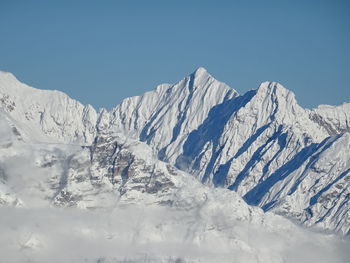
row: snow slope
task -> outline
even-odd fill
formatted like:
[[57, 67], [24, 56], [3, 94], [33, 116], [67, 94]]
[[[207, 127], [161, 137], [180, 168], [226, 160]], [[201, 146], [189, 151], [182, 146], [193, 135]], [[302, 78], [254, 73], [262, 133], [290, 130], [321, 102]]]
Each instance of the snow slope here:
[[94, 137], [97, 118], [97, 113], [90, 104], [85, 106], [77, 101], [70, 98], [64, 93], [57, 91], [40, 90], [28, 86], [20, 82], [10, 73], [4, 72], [0, 72], [0, 105], [2, 110], [6, 112], [20, 125], [26, 127], [23, 135], [30, 136], [39, 141], [70, 143], [91, 143]]

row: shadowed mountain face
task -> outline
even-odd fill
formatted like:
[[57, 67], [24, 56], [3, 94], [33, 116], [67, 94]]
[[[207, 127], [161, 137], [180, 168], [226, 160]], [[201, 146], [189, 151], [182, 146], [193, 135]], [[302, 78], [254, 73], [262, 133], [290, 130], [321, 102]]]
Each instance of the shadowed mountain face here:
[[[62, 169], [65, 173], [56, 189], [54, 203], [87, 206], [82, 200], [86, 200], [88, 190], [71, 197], [69, 180], [78, 174], [79, 184], [73, 189], [79, 189], [81, 182], [90, 182], [93, 195], [97, 194], [97, 185], [106, 184], [109, 190], [104, 191], [103, 199], [108, 200], [108, 194], [117, 191], [126, 198], [129, 191], [166, 193], [174, 183], [162, 175], [170, 172], [137, 162], [133, 156], [124, 151], [120, 140], [116, 143], [116, 135], [143, 142], [153, 151], [144, 153], [169, 164], [171, 168], [191, 174], [204, 184], [215, 187], [227, 188], [238, 193], [248, 203], [298, 220], [308, 225], [313, 225], [347, 234], [350, 228], [350, 156], [348, 152], [350, 145], [350, 103], [339, 106], [322, 106], [312, 110], [301, 108], [297, 103], [293, 93], [275, 82], [263, 82], [258, 89], [249, 91], [242, 95], [215, 79], [204, 68], [199, 68], [194, 73], [173, 85], [161, 85], [141, 96], [128, 98], [109, 112], [103, 109], [97, 112], [90, 106], [85, 106], [58, 92], [37, 90], [20, 83], [10, 74], [0, 73], [0, 101], [2, 115], [21, 136], [21, 140], [43, 142], [84, 145], [84, 151], [71, 157], [68, 167]], [[147, 174], [146, 178], [139, 178], [140, 174]]]
[[[256, 90], [252, 90], [242, 95], [238, 94], [213, 78], [203, 69], [199, 69], [189, 77], [172, 86], [164, 87], [160, 97], [158, 89], [142, 96], [126, 99], [111, 112], [114, 117], [113, 124], [109, 129], [131, 131], [133, 137], [147, 143], [157, 152], [159, 159], [166, 161], [195, 176], [204, 183], [216, 187], [225, 187], [238, 192], [249, 204], [261, 206], [265, 211], [270, 210], [299, 220], [309, 225], [316, 224], [325, 228], [347, 233], [349, 226], [348, 200], [350, 156], [347, 152], [349, 144], [350, 103], [338, 107], [324, 106], [311, 110], [301, 108], [296, 102], [294, 94], [277, 83], [271, 82], [264, 83]], [[122, 116], [129, 116], [126, 121]]]

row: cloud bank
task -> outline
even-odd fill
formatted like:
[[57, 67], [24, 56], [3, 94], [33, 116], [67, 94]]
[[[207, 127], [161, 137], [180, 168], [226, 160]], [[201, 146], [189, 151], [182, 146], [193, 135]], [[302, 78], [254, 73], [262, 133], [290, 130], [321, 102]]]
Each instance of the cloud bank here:
[[313, 262], [325, 263], [334, 262], [346, 262], [350, 256], [349, 242], [330, 235], [326, 235], [299, 228], [283, 231], [268, 231], [261, 227], [242, 221], [227, 219], [218, 211], [209, 216], [202, 216], [196, 209], [188, 211], [161, 207], [147, 207], [131, 205], [124, 206], [118, 205], [112, 210], [97, 210], [93, 211], [47, 208], [28, 209], [24, 208], [8, 208], [4, 207], [0, 209], [0, 244], [1, 262], [102, 262], [240, 262], [249, 263], [268, 262], [272, 263]]

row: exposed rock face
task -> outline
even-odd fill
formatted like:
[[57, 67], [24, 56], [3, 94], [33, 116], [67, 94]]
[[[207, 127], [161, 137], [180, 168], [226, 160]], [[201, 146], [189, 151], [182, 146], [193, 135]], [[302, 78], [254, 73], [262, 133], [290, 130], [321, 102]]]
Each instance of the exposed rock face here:
[[[156, 89], [141, 96], [128, 98], [109, 112], [103, 109], [97, 113], [91, 106], [84, 106], [60, 92], [35, 90], [19, 82], [10, 74], [0, 73], [0, 101], [3, 117], [11, 126], [13, 136], [27, 142], [37, 141], [84, 145], [84, 147], [68, 154], [60, 149], [60, 156], [50, 162], [46, 162], [43, 169], [57, 167], [57, 180], [50, 195], [54, 204], [61, 206], [96, 207], [112, 204], [116, 199], [131, 202], [145, 199], [152, 203], [167, 203], [175, 202], [170, 197], [177, 187], [175, 174], [186, 172], [195, 176], [203, 183], [211, 186], [228, 188], [238, 193], [248, 203], [296, 219], [308, 225], [315, 225], [347, 234], [350, 228], [349, 206], [350, 158], [348, 151], [350, 144], [349, 126], [350, 104], [344, 104], [338, 107], [324, 106], [312, 110], [304, 109], [298, 105], [292, 92], [275, 82], [263, 82], [258, 89], [249, 91], [242, 95], [212, 77], [202, 67], [175, 85], [160, 85]], [[2, 143], [3, 151], [8, 146]]]

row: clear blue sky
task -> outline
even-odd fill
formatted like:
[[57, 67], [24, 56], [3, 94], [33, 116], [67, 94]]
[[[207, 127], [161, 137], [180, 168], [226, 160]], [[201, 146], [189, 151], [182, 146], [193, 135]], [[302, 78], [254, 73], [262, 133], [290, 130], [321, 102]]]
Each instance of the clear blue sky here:
[[37, 88], [61, 90], [84, 103], [111, 108], [127, 97], [141, 94], [162, 83], [175, 83], [201, 66], [205, 67], [213, 76], [229, 85], [241, 93], [257, 87], [260, 83], [267, 80], [280, 82], [287, 88], [295, 92], [298, 102], [304, 107], [313, 107], [319, 104], [338, 104], [350, 101], [350, 1], [329, 0], [289, 1], [284, 0], [268, 1], [82, 1], [30, 1], [0, 0], [0, 70], [13, 72], [20, 80]]

